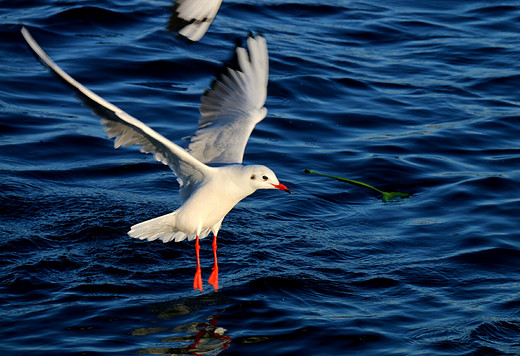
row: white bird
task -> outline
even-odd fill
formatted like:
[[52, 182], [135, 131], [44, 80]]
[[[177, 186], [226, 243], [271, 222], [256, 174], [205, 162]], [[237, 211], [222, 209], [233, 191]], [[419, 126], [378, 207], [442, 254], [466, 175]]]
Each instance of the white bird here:
[[216, 15], [221, 5], [222, 0], [177, 0], [173, 8], [169, 26], [169, 30], [178, 31], [183, 36], [187, 37], [190, 41], [198, 41], [203, 37]]
[[[271, 169], [260, 165], [242, 165], [244, 151], [249, 137], [256, 124], [266, 116], [267, 111], [264, 105], [266, 99], [268, 76], [268, 58], [266, 40], [262, 37], [249, 37], [247, 41], [249, 53], [242, 47], [237, 48], [238, 69], [229, 68], [204, 94], [200, 108], [199, 126], [186, 151], [143, 123], [97, 95], [72, 78], [50, 59], [24, 26], [21, 31], [29, 46], [44, 64], [67, 84], [73, 88], [81, 99], [99, 115], [109, 137], [115, 139], [114, 146], [140, 145], [142, 152], [154, 154], [155, 159], [169, 166], [178, 178], [182, 205], [174, 212], [132, 226], [128, 234], [132, 237], [150, 241], [158, 239], [164, 242], [195, 239], [197, 265], [193, 288], [202, 290], [202, 284], [199, 254], [199, 240], [213, 233], [213, 244], [214, 266], [209, 281], [217, 291], [218, 287], [217, 235], [225, 216], [240, 201], [259, 189], [279, 189], [290, 193], [289, 189], [279, 181]], [[211, 166], [207, 164], [225, 164], [220, 166]]]

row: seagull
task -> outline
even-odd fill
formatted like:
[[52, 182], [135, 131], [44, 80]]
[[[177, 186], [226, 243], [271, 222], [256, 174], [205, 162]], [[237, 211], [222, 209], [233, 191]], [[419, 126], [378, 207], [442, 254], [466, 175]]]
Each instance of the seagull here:
[[109, 138], [115, 138], [114, 147], [139, 145], [141, 152], [152, 154], [157, 161], [169, 166], [177, 177], [182, 205], [171, 213], [139, 223], [131, 227], [127, 235], [142, 240], [161, 240], [165, 243], [172, 241], [194, 240], [197, 264], [193, 287], [203, 291], [199, 253], [200, 247], [199, 240], [213, 234], [213, 247], [214, 266], [208, 282], [218, 291], [217, 235], [224, 218], [237, 203], [259, 189], [277, 189], [290, 193], [289, 189], [279, 182], [273, 170], [261, 165], [242, 165], [243, 155], [249, 137], [256, 124], [265, 118], [267, 111], [264, 106], [267, 93], [268, 71], [268, 57], [266, 41], [262, 36], [250, 36], [247, 40], [248, 51], [242, 47], [236, 48], [237, 68], [227, 67], [223, 74], [206, 91], [201, 100], [199, 125], [186, 150], [164, 137], [148, 126], [97, 95], [75, 80], [53, 62], [33, 38], [24, 26], [21, 31], [30, 48], [41, 61], [45, 65], [76, 92], [80, 99], [100, 117]]
[[199, 41], [205, 34], [216, 15], [221, 5], [222, 0], [177, 0], [173, 8], [168, 29], [173, 31], [177, 31], [183, 36], [194, 42]]

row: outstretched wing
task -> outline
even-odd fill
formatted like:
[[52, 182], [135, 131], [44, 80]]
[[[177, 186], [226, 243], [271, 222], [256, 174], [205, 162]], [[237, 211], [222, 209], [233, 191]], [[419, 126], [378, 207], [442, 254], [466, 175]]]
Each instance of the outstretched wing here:
[[264, 106], [267, 94], [268, 72], [268, 57], [266, 41], [262, 36], [248, 38], [247, 42], [249, 53], [242, 47], [237, 48], [236, 53], [238, 64], [238, 69], [227, 68], [226, 72], [212, 84], [212, 89], [208, 89], [202, 98], [200, 109], [201, 116], [199, 120], [199, 126], [189, 145], [188, 150], [195, 158], [205, 163], [242, 163], [245, 149], [248, 139], [256, 124], [266, 116], [267, 110]]
[[114, 144], [115, 148], [136, 144], [140, 146], [143, 153], [152, 153], [157, 160], [169, 166], [179, 178], [182, 189], [181, 196], [184, 200], [191, 192], [194, 185], [203, 180], [204, 176], [212, 169], [193, 157], [182, 148], [164, 137], [143, 123], [97, 95], [78, 82], [57, 66], [36, 42], [24, 26], [21, 31], [27, 43], [41, 61], [67, 84], [75, 90], [79, 96], [95, 113], [99, 115], [107, 133], [110, 138], [116, 138]]
[[223, 0], [177, 0], [173, 8], [168, 30], [177, 31], [182, 35], [193, 41], [198, 41], [203, 37], [216, 15]]

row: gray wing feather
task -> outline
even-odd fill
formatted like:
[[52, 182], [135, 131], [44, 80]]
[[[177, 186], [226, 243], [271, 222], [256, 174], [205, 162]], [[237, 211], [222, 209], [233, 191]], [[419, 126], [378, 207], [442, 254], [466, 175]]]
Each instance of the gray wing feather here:
[[258, 36], [249, 38], [247, 42], [249, 53], [243, 48], [237, 48], [238, 69], [228, 68], [226, 73], [213, 83], [212, 88], [207, 90], [201, 101], [199, 126], [189, 145], [188, 150], [193, 156], [202, 162], [223, 164], [242, 163], [245, 149], [248, 139], [256, 124], [265, 118], [267, 110], [264, 106], [267, 93], [268, 71], [268, 57], [266, 41], [263, 37]]
[[101, 117], [101, 121], [109, 137], [115, 138], [114, 145], [116, 149], [121, 146], [138, 145], [143, 153], [152, 153], [155, 159], [169, 166], [179, 179], [181, 186], [180, 196], [184, 201], [191, 193], [193, 189], [212, 169], [199, 161], [179, 146], [164, 137], [148, 126], [97, 95], [71, 77], [57, 65], [51, 59], [36, 42], [25, 27], [22, 27], [22, 33], [29, 46], [44, 64], [67, 84], [74, 89], [82, 101]]

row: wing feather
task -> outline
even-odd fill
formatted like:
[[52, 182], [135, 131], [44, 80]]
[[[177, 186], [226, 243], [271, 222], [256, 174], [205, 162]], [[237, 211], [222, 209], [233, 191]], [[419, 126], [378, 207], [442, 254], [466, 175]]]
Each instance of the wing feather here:
[[188, 150], [195, 158], [205, 163], [242, 163], [245, 149], [248, 139], [256, 124], [265, 118], [267, 111], [264, 106], [267, 94], [268, 70], [268, 57], [266, 41], [262, 36], [248, 38], [247, 42], [249, 53], [245, 48], [239, 47], [236, 51], [238, 69], [229, 68], [206, 92], [201, 100], [199, 126], [195, 134], [191, 139]]
[[216, 15], [221, 5], [222, 0], [177, 0], [173, 8], [169, 26], [169, 30], [178, 31], [183, 36], [187, 37], [190, 41], [198, 41], [203, 37]]
[[164, 137], [148, 126], [97, 95], [71, 77], [57, 65], [51, 59], [36, 42], [25, 27], [22, 27], [22, 33], [29, 46], [40, 60], [53, 72], [57, 75], [68, 85], [74, 89], [82, 101], [101, 117], [101, 121], [109, 138], [115, 138], [114, 145], [116, 149], [121, 146], [138, 145], [143, 153], [152, 153], [155, 159], [169, 166], [177, 176], [182, 187], [180, 193], [184, 201], [190, 194], [193, 189], [212, 169], [199, 161], [179, 146]]

